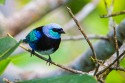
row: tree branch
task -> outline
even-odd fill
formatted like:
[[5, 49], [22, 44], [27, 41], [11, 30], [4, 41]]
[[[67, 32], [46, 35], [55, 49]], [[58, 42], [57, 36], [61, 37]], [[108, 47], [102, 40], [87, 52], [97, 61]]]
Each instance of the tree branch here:
[[[89, 3], [84, 6], [81, 10], [81, 11], [78, 12], [75, 16], [79, 22], [80, 22], [86, 18], [97, 6], [100, 0], [91, 0], [93, 1]], [[65, 31], [69, 31], [67, 30], [71, 29], [76, 25], [72, 19], [69, 21], [63, 26]]]
[[[52, 61], [50, 62], [49, 60], [49, 63], [50, 63], [56, 66], [68, 71], [72, 73], [81, 74], [86, 74], [84, 72], [75, 70], [67, 67], [65, 67]], [[34, 53], [31, 52], [33, 51], [27, 48], [21, 44], [20, 43], [20, 47], [27, 51], [31, 53], [37, 57], [43, 60], [48, 62], [48, 59], [47, 59], [44, 57], [40, 55], [39, 54], [34, 52]], [[7, 33], [7, 35], [13, 38], [13, 36], [11, 34]]]
[[125, 68], [119, 67], [112, 67], [109, 69], [114, 70], [119, 70], [125, 72]]
[[[112, 56], [113, 54], [114, 52], [115, 54], [115, 49], [116, 49], [114, 41], [114, 32], [113, 30], [109, 32], [108, 35], [109, 40], [101, 40], [95, 43], [94, 46], [93, 46], [96, 53], [97, 58], [100, 60], [105, 60]], [[90, 48], [89, 49], [76, 59], [70, 66], [74, 69], [80, 70], [86, 72], [88, 72], [94, 69], [95, 67], [95, 63], [93, 63], [90, 59], [91, 56], [93, 56], [93, 54]], [[117, 35], [118, 46], [120, 47], [122, 45], [125, 38], [125, 33], [124, 35], [125, 27], [125, 20], [119, 24], [116, 28], [116, 33], [117, 31], [116, 37]]]
[[[84, 40], [85, 38], [81, 35], [77, 36], [66, 36], [62, 38], [62, 41], [67, 41], [76, 40], [76, 41], [80, 40]], [[89, 38], [87, 39], [97, 39], [108, 40], [108, 38], [104, 36], [96, 35], [93, 34], [91, 35], [86, 36]]]
[[82, 27], [79, 23], [78, 21], [73, 14], [70, 8], [67, 7], [68, 11], [70, 15], [73, 19], [78, 27], [78, 28], [82, 34], [85, 38], [89, 45], [93, 53], [93, 56], [94, 60], [98, 60], [96, 58], [96, 54], [92, 45], [85, 33], [82, 29]]
[[104, 69], [101, 71], [97, 73], [97, 77], [98, 76], [103, 73], [108, 69], [110, 69], [110, 68], [114, 63], [115, 65], [115, 61], [116, 62], [123, 56], [124, 56], [125, 53], [125, 49], [122, 54], [117, 57], [119, 58], [117, 58], [109, 65]]
[[[117, 28], [113, 27], [114, 31], [114, 38], [116, 49], [117, 57], [118, 59], [119, 54], [118, 41], [117, 40], [116, 33], [116, 29]], [[119, 59], [117, 62], [117, 68], [119, 65]]]
[[[50, 62], [48, 62], [56, 66], [68, 71], [72, 73], [81, 74], [86, 74], [84, 72], [75, 70], [67, 67], [65, 67], [52, 61]], [[49, 60], [44, 57], [36, 53], [34, 53], [32, 54], [39, 58], [45, 61], [47, 61]], [[27, 48], [22, 45], [20, 45], [20, 47], [27, 51], [31, 53], [32, 51], [31, 50]]]
[[125, 10], [122, 10], [122, 11], [114, 13], [107, 15], [101, 15], [100, 18], [105, 18], [112, 17], [125, 14]]

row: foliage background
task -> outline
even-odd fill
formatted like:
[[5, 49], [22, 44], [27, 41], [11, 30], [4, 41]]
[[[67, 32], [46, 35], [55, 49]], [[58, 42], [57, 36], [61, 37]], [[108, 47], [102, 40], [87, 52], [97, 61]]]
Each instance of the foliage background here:
[[[8, 64], [6, 69], [2, 75], [8, 75], [9, 69], [10, 68], [18, 70], [18, 71], [11, 71], [10, 73], [12, 77], [14, 76], [14, 72], [16, 75], [19, 70], [20, 71], [18, 74], [21, 72], [26, 72], [20, 75], [23, 77], [24, 75], [24, 79], [30, 79], [38, 77], [36, 76], [40, 77], [51, 72], [56, 69], [58, 68], [54, 66], [47, 66], [45, 61], [42, 60], [34, 56], [30, 58], [30, 54], [20, 48], [19, 48], [7, 58], [10, 58], [0, 62], [0, 67], [2, 63], [3, 64]], [[71, 0], [71, 2], [67, 3], [65, 7], [64, 5], [50, 12], [43, 17], [41, 17], [41, 19], [36, 22], [32, 24], [20, 33], [15, 36], [16, 40], [24, 39], [23, 38], [27, 35], [23, 35], [21, 34], [26, 34], [32, 29], [39, 26], [54, 22], [59, 24], [63, 26], [65, 24], [71, 19], [66, 9], [66, 7], [67, 6], [69, 6], [72, 10], [74, 14], [77, 14], [86, 4], [91, 2], [91, 0]], [[84, 19], [80, 22], [83, 27], [84, 31], [85, 29], [86, 34], [92, 34], [105, 35], [108, 33], [109, 29], [108, 22], [108, 18], [105, 18], [103, 19], [99, 17], [100, 15], [105, 14], [107, 13], [105, 7], [103, 0], [100, 0], [100, 1], [96, 8]], [[72, 63], [73, 59], [74, 60], [80, 55], [89, 47], [85, 40], [79, 40], [77, 41], [62, 41], [62, 42], [58, 51], [51, 55], [53, 61], [54, 61], [60, 64], [66, 65]], [[33, 0], [6, 0], [6, 4], [0, 5], [0, 12], [6, 17], [11, 17], [11, 15], [23, 8], [25, 6]], [[112, 71], [108, 76], [106, 79], [106, 83], [125, 83], [125, 72], [117, 71]], [[117, 12], [125, 9], [125, 0], [115, 0], [114, 7], [114, 11], [112, 12]], [[66, 30], [66, 35], [63, 35], [63, 37], [68, 36], [73, 36], [80, 35], [79, 31], [77, 30], [76, 25], [75, 27], [67, 31]], [[124, 19], [125, 15], [119, 15], [121, 16], [114, 17], [114, 19], [118, 25], [123, 19]], [[125, 59], [120, 62], [121, 66], [125, 67]], [[112, 0], [106, 0], [109, 6]], [[93, 43], [99, 40], [91, 40], [92, 44]], [[0, 75], [0, 80], [1, 82], [2, 78]], [[0, 1], [2, 3], [3, 0]], [[27, 76], [25, 75], [30, 74]]]

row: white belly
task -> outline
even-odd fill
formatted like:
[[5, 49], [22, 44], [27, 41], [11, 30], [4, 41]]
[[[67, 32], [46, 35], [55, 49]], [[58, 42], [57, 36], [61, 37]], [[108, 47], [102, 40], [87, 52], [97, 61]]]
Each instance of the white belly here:
[[49, 55], [53, 53], [54, 51], [53, 52], [54, 48], [51, 48], [51, 49], [44, 51], [36, 51], [39, 53], [45, 55]]

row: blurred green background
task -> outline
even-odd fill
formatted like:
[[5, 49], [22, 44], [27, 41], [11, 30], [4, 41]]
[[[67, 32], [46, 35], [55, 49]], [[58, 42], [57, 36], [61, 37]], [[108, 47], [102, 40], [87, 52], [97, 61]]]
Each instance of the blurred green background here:
[[[64, 25], [71, 19], [67, 11], [66, 6], [70, 7], [75, 15], [76, 14], [84, 7], [84, 6], [92, 1], [92, 0], [72, 0], [64, 6], [62, 6], [50, 12], [43, 17], [38, 21], [32, 24], [31, 26], [27, 27], [28, 30], [28, 28], [32, 29], [39, 26], [54, 22], [59, 24], [63, 26]], [[86, 33], [87, 34], [91, 34], [106, 35], [109, 31], [109, 24], [108, 26], [109, 19], [107, 18], [100, 18], [99, 16], [103, 14], [107, 14], [103, 0], [100, 0], [100, 1], [96, 8], [87, 16], [79, 23], [83, 26], [83, 28]], [[62, 41], [59, 49], [55, 53], [51, 55], [53, 61], [57, 63], [65, 65], [69, 64], [79, 56], [84, 53], [85, 49], [86, 51], [89, 46], [85, 40], [79, 40], [77, 41]], [[37, 69], [42, 71], [43, 70], [47, 69], [49, 71], [47, 72], [54, 70], [58, 68], [54, 66], [48, 66], [45, 61], [42, 60], [34, 56], [32, 57], [31, 58], [29, 53], [25, 51], [22, 51], [21, 53], [16, 50], [17, 52], [12, 54], [9, 58], [11, 59], [12, 64], [16, 67], [25, 71], [29, 71], [33, 72], [38, 70]], [[5, 17], [11, 16], [15, 11], [19, 11], [21, 9], [33, 0], [11, 0], [7, 0], [9, 5], [10, 4], [14, 4], [14, 6], [10, 7], [12, 9], [8, 12], [6, 12], [10, 9], [5, 10], [4, 8], [2, 4], [0, 7], [0, 9], [4, 10], [5, 11], [0, 11], [2, 12], [7, 16]], [[106, 79], [106, 83], [125, 83], [125, 72], [117, 71], [112, 71], [108, 76]], [[113, 13], [114, 12], [117, 12], [123, 10], [125, 10], [125, 0], [115, 0]], [[66, 35], [63, 35], [63, 37], [67, 36], [71, 36], [80, 35], [80, 32], [78, 31], [76, 25], [75, 27], [66, 31]], [[113, 17], [117, 24], [118, 24], [124, 19], [125, 15], [121, 15], [119, 16]], [[125, 67], [125, 60], [122, 60], [121, 62], [121, 66]], [[108, 4], [108, 6], [110, 5], [112, 0], [106, 0]], [[19, 32], [17, 40], [21, 39], [19, 35], [21, 34]], [[92, 44], [93, 43], [99, 40], [91, 40]], [[25, 32], [28, 33], [25, 29], [24, 34]], [[48, 56], [44, 56], [47, 57], [48, 59]], [[26, 36], [25, 34], [24, 37]], [[23, 31], [22, 32], [23, 34]], [[12, 3], [11, 2], [12, 1]]]

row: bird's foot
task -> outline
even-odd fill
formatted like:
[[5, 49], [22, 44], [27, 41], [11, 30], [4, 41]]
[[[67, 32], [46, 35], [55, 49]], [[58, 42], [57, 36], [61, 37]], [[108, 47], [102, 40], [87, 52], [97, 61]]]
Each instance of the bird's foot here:
[[35, 51], [33, 49], [31, 52], [31, 57], [34, 55]]
[[50, 55], [46, 63], [47, 64], [48, 62], [50, 67], [52, 61]]

